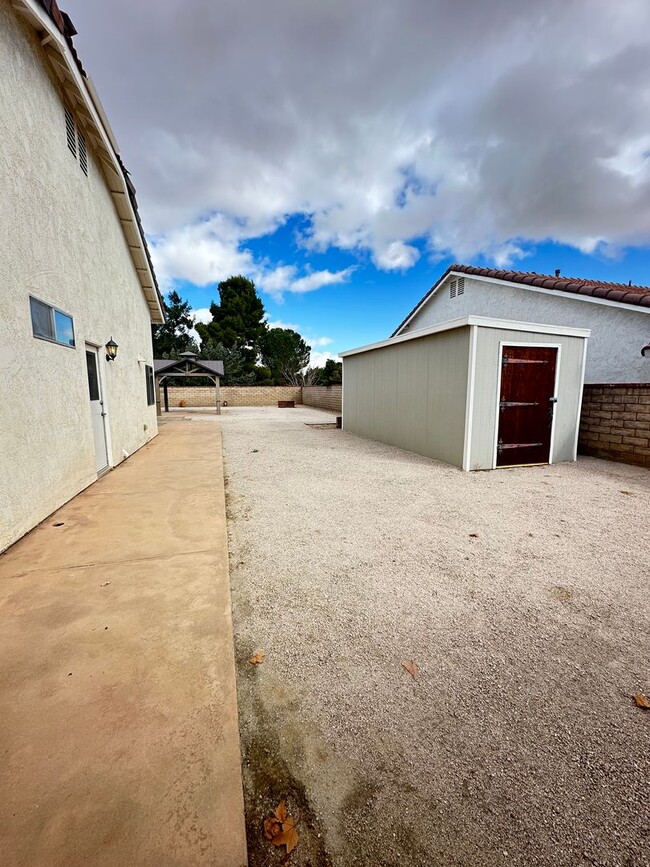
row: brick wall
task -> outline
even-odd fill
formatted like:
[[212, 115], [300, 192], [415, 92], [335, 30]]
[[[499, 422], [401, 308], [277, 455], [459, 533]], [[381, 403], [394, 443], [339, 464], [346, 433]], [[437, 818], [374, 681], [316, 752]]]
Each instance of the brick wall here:
[[[229, 406], [267, 406], [276, 405], [278, 400], [294, 400], [297, 404], [301, 404], [301, 387], [269, 386], [236, 386], [226, 387], [222, 386], [220, 390], [221, 401], [227, 401]], [[170, 409], [179, 406], [182, 399], [187, 407], [216, 407], [216, 397], [214, 387], [192, 386], [171, 386], [167, 389]], [[164, 407], [162, 389], [160, 389], [159, 400], [160, 406]]]
[[342, 408], [342, 385], [331, 385], [329, 386], [311, 386], [302, 388], [302, 401], [304, 405], [325, 409], [340, 413]]
[[579, 437], [579, 452], [597, 457], [650, 467], [650, 384], [630, 384], [603, 384], [585, 385]]

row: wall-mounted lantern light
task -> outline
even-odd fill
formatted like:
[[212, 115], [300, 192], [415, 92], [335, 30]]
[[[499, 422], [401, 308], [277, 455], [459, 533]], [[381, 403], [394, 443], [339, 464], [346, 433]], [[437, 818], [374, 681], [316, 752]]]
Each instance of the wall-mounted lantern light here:
[[106, 361], [114, 361], [116, 357], [118, 348], [118, 344], [111, 338], [107, 343], [105, 347], [106, 349]]

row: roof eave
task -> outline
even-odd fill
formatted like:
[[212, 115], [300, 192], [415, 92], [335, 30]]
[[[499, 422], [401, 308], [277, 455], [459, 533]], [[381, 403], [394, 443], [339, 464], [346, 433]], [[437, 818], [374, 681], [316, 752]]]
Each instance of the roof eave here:
[[76, 59], [59, 27], [37, 0], [13, 0], [13, 8], [24, 16], [39, 33], [40, 43], [52, 66], [56, 77], [77, 111], [94, 146], [106, 185], [113, 200], [135, 271], [148, 307], [152, 323], [159, 324], [165, 321], [164, 308], [145, 238], [116, 147], [115, 139], [110, 128], [104, 126], [105, 115], [96, 91], [90, 89]]

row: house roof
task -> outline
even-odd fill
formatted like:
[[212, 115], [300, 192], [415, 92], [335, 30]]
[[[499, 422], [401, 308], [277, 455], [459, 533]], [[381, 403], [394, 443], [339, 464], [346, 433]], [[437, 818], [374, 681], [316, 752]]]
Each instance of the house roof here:
[[485, 278], [562, 293], [602, 300], [644, 308], [650, 308], [650, 287], [640, 286], [579, 278], [545, 275], [537, 273], [478, 267], [456, 263], [450, 266], [437, 282], [397, 327], [391, 336], [395, 336], [405, 326], [415, 313], [437, 290], [450, 274], [463, 274], [479, 278]]
[[123, 234], [153, 322], [164, 323], [164, 307], [138, 211], [134, 187], [120, 157], [117, 144], [94, 86], [81, 64], [73, 43], [73, 37], [77, 32], [68, 15], [60, 10], [56, 0], [14, 0], [13, 5], [37, 32], [43, 51], [51, 63], [54, 74], [66, 95], [87, 139], [92, 141], [101, 171], [114, 203]]
[[490, 328], [511, 331], [517, 331], [566, 336], [588, 339], [591, 335], [591, 329], [587, 329], [538, 323], [515, 321], [475, 315], [468, 315], [396, 336], [394, 334], [388, 339], [338, 353], [344, 359], [351, 356], [424, 338], [439, 333], [466, 327]]
[[203, 370], [207, 373], [221, 377], [224, 375], [224, 368], [223, 361], [219, 360], [209, 360], [199, 359], [191, 353], [183, 353], [179, 359], [154, 359], [154, 370], [156, 374], [167, 373], [175, 373], [180, 376], [190, 373], [199, 373]]

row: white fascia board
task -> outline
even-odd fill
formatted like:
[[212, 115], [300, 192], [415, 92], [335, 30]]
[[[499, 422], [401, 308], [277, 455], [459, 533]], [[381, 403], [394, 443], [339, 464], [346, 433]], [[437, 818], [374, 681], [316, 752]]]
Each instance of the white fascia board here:
[[591, 329], [585, 329], [537, 323], [516, 321], [469, 315], [435, 325], [382, 341], [338, 353], [342, 358], [381, 348], [392, 346], [438, 333], [463, 327], [474, 326], [514, 331], [530, 332], [563, 336], [568, 336], [586, 339], [591, 336]]
[[411, 321], [434, 297], [450, 278], [462, 277], [480, 282], [490, 283], [498, 285], [518, 288], [553, 296], [562, 300], [577, 300], [621, 309], [631, 312], [650, 314], [650, 308], [599, 298], [594, 296], [549, 289], [526, 284], [458, 271], [452, 271], [426, 294], [400, 328], [400, 333], [408, 326]]
[[[65, 62], [66, 69], [92, 121], [94, 132], [98, 135], [109, 157], [122, 190], [114, 191], [107, 182], [108, 192], [114, 199], [115, 195], [123, 196], [128, 209], [130, 218], [128, 222], [132, 222], [138, 239], [138, 246], [144, 257], [146, 264], [145, 279], [134, 260], [134, 267], [148, 306], [153, 302], [159, 318], [155, 318], [150, 308], [152, 322], [164, 322], [164, 315], [158, 294], [155, 289], [155, 281], [141, 237], [136, 216], [132, 206], [126, 182], [113, 145], [115, 141], [111, 131], [104, 126], [103, 119], [95, 104], [92, 94], [79, 70], [65, 38], [43, 7], [34, 0], [14, 0], [13, 6], [16, 11], [23, 11], [26, 17], [37, 30], [46, 32], [48, 37], [47, 46], [55, 49]], [[125, 234], [126, 245], [130, 248], [129, 240]], [[116, 212], [121, 226], [123, 221]]]

